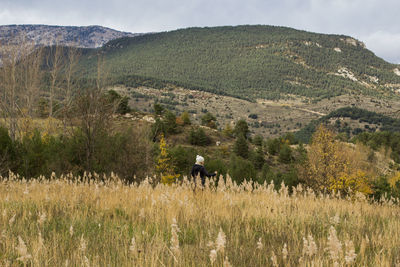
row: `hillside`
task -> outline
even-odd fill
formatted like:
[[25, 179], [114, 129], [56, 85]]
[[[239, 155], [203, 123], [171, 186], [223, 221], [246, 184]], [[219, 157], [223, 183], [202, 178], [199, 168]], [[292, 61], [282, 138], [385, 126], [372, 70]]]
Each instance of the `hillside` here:
[[335, 96], [348, 94], [376, 96], [390, 96], [400, 88], [399, 66], [385, 62], [366, 49], [363, 43], [347, 36], [311, 33], [283, 27], [265, 26], [239, 26], [235, 27], [192, 28], [135, 37], [118, 39], [111, 41], [101, 48], [90, 52], [82, 63], [82, 68], [93, 76], [96, 68], [96, 58], [92, 55], [99, 52], [104, 56], [113, 82], [135, 87], [142, 84], [161, 87], [170, 84], [181, 86], [190, 89], [202, 90], [223, 95], [227, 95], [254, 101], [259, 98], [276, 99], [286, 98], [290, 96], [303, 96], [318, 100]]
[[5, 25], [0, 27], [0, 39], [2, 43], [19, 43], [23, 40], [26, 41], [34, 41], [36, 45], [52, 45], [57, 44], [69, 46], [75, 46], [85, 48], [97, 48], [114, 39], [124, 37], [132, 37], [137, 35], [131, 33], [123, 32], [100, 26], [84, 26], [80, 27], [74, 26], [61, 26], [39, 25]]
[[312, 120], [309, 124], [296, 133], [297, 140], [308, 143], [319, 124], [331, 124], [339, 132], [347, 134], [349, 136], [358, 134], [362, 132], [373, 132], [377, 131], [398, 132], [400, 131], [400, 119], [398, 119], [378, 113], [355, 107], [344, 107], [331, 112], [327, 115], [323, 116], [316, 120]]

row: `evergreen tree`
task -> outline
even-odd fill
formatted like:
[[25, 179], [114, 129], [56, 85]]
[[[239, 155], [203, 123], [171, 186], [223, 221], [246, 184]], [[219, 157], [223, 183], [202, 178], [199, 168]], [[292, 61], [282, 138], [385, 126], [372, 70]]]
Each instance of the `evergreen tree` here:
[[264, 151], [263, 153], [262, 147], [258, 147], [255, 153], [254, 152], [254, 157], [253, 162], [256, 169], [259, 170], [262, 168], [265, 162], [264, 155]]
[[164, 116], [164, 124], [165, 132], [168, 134], [173, 134], [177, 133], [177, 125], [178, 127], [176, 120], [176, 115], [170, 111], [167, 111]]
[[155, 103], [153, 107], [154, 109], [155, 114], [158, 115], [162, 115], [163, 111], [164, 113], [164, 108], [161, 104], [157, 103]]
[[249, 128], [247, 122], [243, 119], [242, 119], [238, 121], [237, 122], [235, 126], [234, 132], [237, 137], [243, 136], [246, 140], [249, 132]]
[[279, 160], [284, 163], [290, 163], [292, 160], [292, 151], [290, 147], [287, 143], [284, 143], [281, 147], [280, 151], [279, 152]]
[[157, 139], [160, 134], [164, 134], [166, 133], [165, 126], [164, 122], [163, 122], [158, 118], [156, 118], [155, 123], [152, 125], [151, 130], [151, 140], [154, 142], [156, 142]]
[[249, 154], [249, 150], [247, 142], [244, 136], [243, 135], [239, 135], [234, 145], [234, 150], [235, 154], [243, 158], [248, 158]]
[[210, 144], [211, 142], [210, 138], [207, 136], [204, 130], [205, 129], [199, 128], [197, 130], [193, 129], [190, 131], [188, 139], [189, 139], [189, 143], [193, 145], [204, 146], [206, 146]]
[[245, 179], [256, 179], [256, 172], [254, 166], [250, 161], [234, 155], [232, 155], [231, 159], [230, 157], [229, 169], [228, 173], [231, 175], [232, 179], [238, 183], [242, 183]]
[[233, 130], [230, 124], [228, 122], [225, 126], [224, 131], [223, 129], [223, 134], [228, 137], [233, 137]]
[[253, 140], [253, 144], [257, 146], [262, 147], [263, 143], [263, 137], [260, 135], [256, 135]]

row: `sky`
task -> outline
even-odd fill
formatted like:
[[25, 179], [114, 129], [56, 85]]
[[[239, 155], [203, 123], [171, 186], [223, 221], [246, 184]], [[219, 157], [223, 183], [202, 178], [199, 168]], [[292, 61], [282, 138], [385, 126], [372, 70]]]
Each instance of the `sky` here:
[[368, 49], [372, 50], [376, 55], [392, 63], [400, 64], [400, 22], [398, 12], [400, 8], [400, 0], [67, 0], [0, 0], [0, 25], [17, 24], [38, 24], [74, 26], [100, 25], [118, 30], [136, 33], [168, 31], [182, 28], [193, 27], [256, 24], [284, 26], [320, 33], [343, 34], [351, 36], [365, 43]]

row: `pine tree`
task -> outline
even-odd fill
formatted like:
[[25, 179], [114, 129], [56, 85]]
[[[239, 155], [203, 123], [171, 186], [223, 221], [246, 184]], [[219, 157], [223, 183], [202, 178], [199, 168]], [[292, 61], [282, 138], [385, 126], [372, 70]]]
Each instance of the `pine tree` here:
[[243, 158], [248, 158], [249, 154], [249, 150], [247, 142], [244, 136], [243, 135], [239, 135], [236, 141], [234, 146], [234, 150], [235, 154], [242, 157]]
[[259, 170], [263, 167], [264, 163], [265, 163], [264, 154], [262, 147], [258, 147], [255, 153], [253, 161], [255, 168]]
[[242, 136], [247, 139], [247, 136], [249, 132], [249, 130], [247, 122], [243, 119], [242, 119], [238, 121], [235, 126], [234, 132], [237, 137]]

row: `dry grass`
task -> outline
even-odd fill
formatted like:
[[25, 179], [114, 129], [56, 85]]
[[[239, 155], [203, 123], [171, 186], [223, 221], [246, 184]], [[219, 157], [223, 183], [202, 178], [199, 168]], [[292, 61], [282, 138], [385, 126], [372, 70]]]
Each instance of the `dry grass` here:
[[154, 187], [145, 182], [138, 186], [124, 186], [113, 176], [106, 182], [72, 182], [70, 177], [46, 180], [19, 181], [12, 175], [0, 182], [0, 266], [222, 266], [397, 266], [400, 261], [400, 208], [388, 202], [381, 204], [370, 204], [361, 196], [356, 200], [348, 200], [325, 196], [317, 196], [311, 191], [298, 188], [290, 197], [285, 186], [278, 192], [268, 185], [253, 187], [249, 182], [239, 187], [230, 182], [194, 193], [190, 185], [174, 186], [158, 185]]

